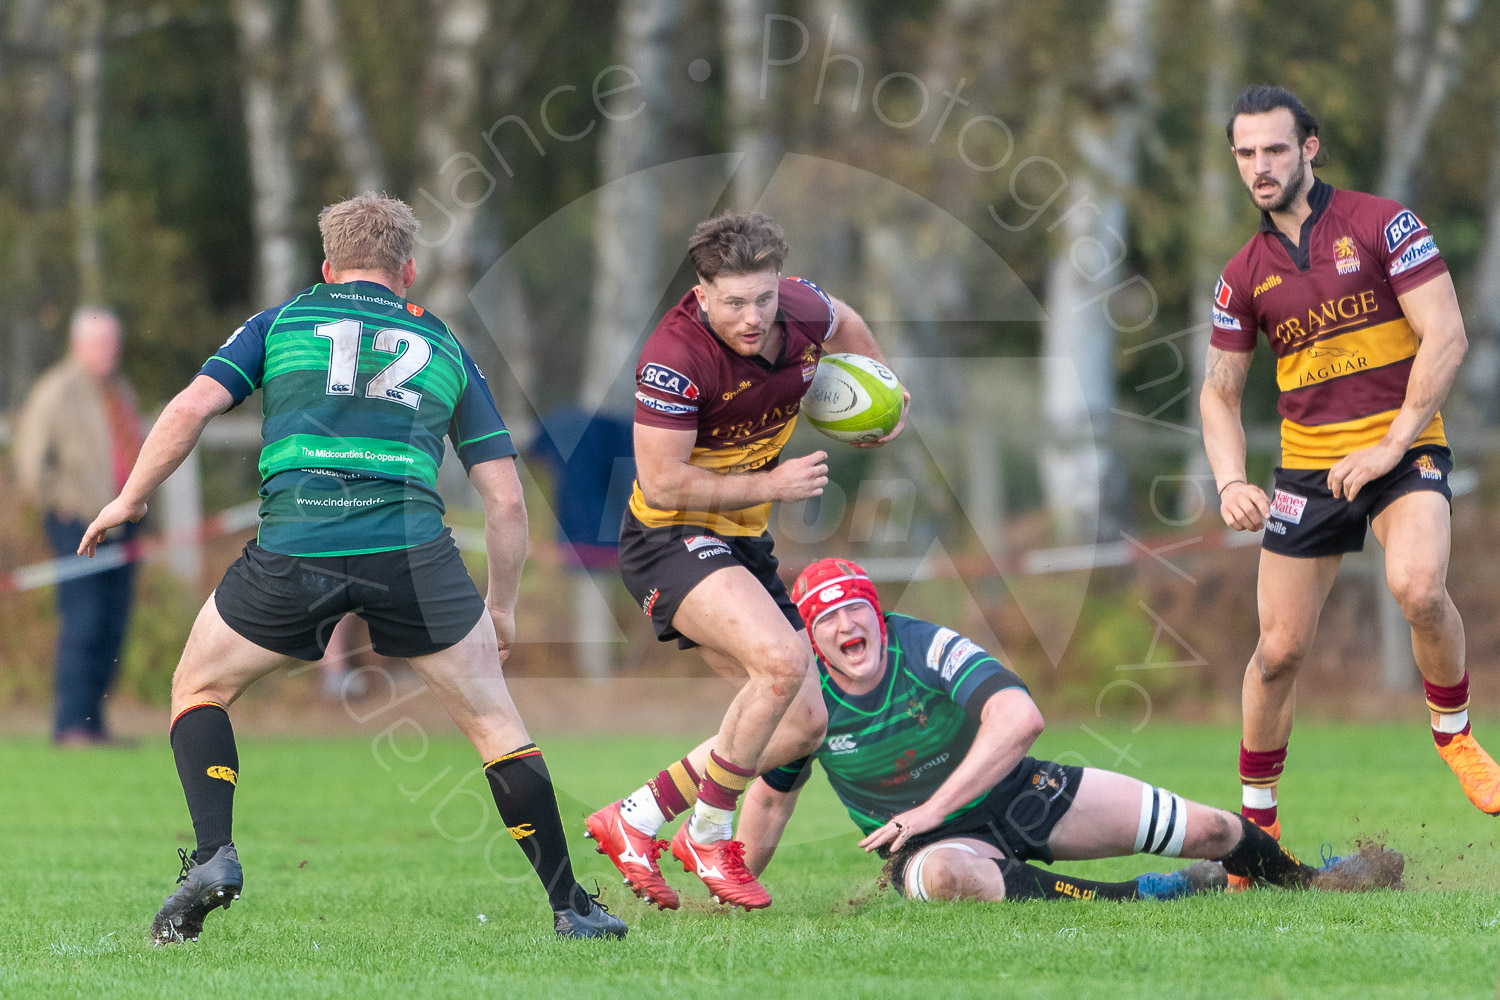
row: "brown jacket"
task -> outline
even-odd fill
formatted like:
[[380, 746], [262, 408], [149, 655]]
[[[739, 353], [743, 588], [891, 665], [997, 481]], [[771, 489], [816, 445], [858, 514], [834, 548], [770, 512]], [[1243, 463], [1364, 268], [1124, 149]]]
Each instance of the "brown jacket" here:
[[[13, 451], [21, 489], [36, 506], [61, 518], [90, 522], [117, 493], [112, 437], [100, 382], [73, 361], [66, 359], [44, 372], [29, 396], [17, 424]], [[134, 397], [124, 379], [116, 376], [112, 383], [135, 408]]]

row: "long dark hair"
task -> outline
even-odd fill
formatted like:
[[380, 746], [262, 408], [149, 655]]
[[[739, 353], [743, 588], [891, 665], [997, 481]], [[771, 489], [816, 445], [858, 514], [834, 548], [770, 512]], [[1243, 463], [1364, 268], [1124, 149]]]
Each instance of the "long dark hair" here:
[[[1303, 144], [1308, 136], [1317, 136], [1319, 127], [1318, 121], [1294, 94], [1282, 87], [1269, 84], [1256, 84], [1245, 88], [1236, 99], [1231, 116], [1226, 126], [1226, 135], [1232, 147], [1234, 140], [1234, 122], [1241, 114], [1264, 114], [1283, 107], [1292, 114], [1299, 147]], [[1327, 163], [1326, 151], [1321, 147], [1310, 163], [1314, 167], [1320, 167]]]

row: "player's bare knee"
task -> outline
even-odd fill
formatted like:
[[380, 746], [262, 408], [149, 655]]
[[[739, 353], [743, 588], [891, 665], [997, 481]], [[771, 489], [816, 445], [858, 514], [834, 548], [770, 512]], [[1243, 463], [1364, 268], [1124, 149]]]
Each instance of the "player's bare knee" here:
[[1432, 630], [1439, 628], [1446, 621], [1450, 599], [1443, 582], [1430, 574], [1412, 573], [1388, 573], [1388, 582], [1391, 591], [1409, 624], [1414, 628]]
[[1297, 640], [1275, 635], [1264, 636], [1257, 648], [1255, 660], [1262, 682], [1270, 683], [1295, 677], [1305, 659], [1306, 651], [1305, 645]]

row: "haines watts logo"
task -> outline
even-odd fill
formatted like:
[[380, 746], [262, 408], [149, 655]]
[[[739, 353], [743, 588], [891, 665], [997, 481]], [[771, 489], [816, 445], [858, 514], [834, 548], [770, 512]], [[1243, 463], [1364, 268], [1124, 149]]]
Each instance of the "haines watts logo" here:
[[1351, 274], [1360, 271], [1360, 262], [1352, 237], [1345, 235], [1334, 242], [1333, 253], [1337, 272], [1341, 275]]
[[1252, 298], [1257, 298], [1263, 293], [1282, 284], [1283, 280], [1281, 276], [1277, 274], [1272, 274], [1259, 284], [1254, 287], [1252, 294]]
[[209, 777], [227, 781], [232, 785], [237, 785], [237, 775], [236, 771], [226, 766], [215, 765], [207, 768], [206, 773]]

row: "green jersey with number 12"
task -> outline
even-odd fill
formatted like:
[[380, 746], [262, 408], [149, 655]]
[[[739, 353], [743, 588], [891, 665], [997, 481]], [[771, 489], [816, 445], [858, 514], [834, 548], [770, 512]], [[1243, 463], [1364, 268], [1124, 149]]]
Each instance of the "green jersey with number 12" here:
[[376, 282], [358, 281], [343, 284], [319, 284], [249, 319], [205, 364], [200, 373], [221, 383], [239, 404], [256, 389], [263, 389], [259, 545], [273, 552], [309, 556], [350, 555], [407, 548], [432, 540], [441, 533], [444, 505], [435, 487], [447, 436], [466, 469], [479, 462], [516, 454], [481, 373], [443, 321]]

